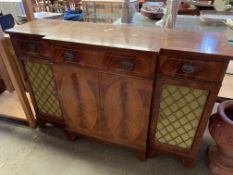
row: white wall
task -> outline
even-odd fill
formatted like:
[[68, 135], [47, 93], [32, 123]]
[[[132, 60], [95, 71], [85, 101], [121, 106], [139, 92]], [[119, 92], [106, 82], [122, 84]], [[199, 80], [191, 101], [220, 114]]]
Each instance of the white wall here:
[[23, 6], [21, 0], [0, 0], [0, 11], [2, 11], [4, 15], [5, 14], [12, 14], [15, 19], [17, 19], [17, 16], [25, 14], [24, 11]]

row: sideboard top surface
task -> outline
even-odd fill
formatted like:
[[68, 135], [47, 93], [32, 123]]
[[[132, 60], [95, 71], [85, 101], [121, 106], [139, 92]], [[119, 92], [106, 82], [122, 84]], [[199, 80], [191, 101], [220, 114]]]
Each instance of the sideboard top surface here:
[[21, 25], [20, 25], [8, 30], [7, 33], [27, 34], [34, 35], [41, 35], [44, 39], [71, 42], [92, 45], [104, 46], [116, 48], [120, 48], [137, 50], [155, 52], [159, 52], [161, 48], [167, 49], [178, 50], [193, 52], [226, 56], [233, 57], [233, 50], [230, 46], [225, 36], [213, 32], [207, 33], [200, 33], [191, 31], [181, 30], [160, 29], [160, 28], [134, 26], [126, 25], [98, 24], [94, 23], [78, 22], [74, 22], [58, 20], [34, 20], [34, 21]]

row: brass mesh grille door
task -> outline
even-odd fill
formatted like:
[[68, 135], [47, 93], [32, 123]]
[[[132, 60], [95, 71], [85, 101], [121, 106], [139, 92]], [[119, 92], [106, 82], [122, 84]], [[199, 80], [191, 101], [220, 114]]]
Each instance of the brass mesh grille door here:
[[54, 81], [53, 80], [51, 68], [49, 64], [30, 62], [24, 62], [26, 71], [29, 79], [34, 96], [39, 112], [43, 113], [50, 116], [59, 117], [59, 119], [62, 115], [60, 107], [60, 105], [57, 94]]
[[167, 144], [179, 147], [186, 149], [190, 149], [192, 145], [199, 123], [200, 119], [202, 115], [209, 92], [208, 90], [197, 89], [181, 86], [164, 84], [166, 85], [163, 85], [159, 110], [159, 116], [156, 128], [155, 138], [158, 142]]

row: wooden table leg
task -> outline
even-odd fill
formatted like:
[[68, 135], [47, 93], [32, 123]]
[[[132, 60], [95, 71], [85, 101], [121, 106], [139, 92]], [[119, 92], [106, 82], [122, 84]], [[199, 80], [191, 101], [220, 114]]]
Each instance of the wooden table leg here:
[[0, 28], [0, 52], [3, 62], [4, 63], [9, 74], [11, 80], [21, 104], [26, 116], [28, 122], [30, 127], [35, 128], [36, 126], [36, 121], [33, 113], [28, 99], [26, 95], [22, 79], [20, 75], [20, 72], [17, 65], [16, 64], [15, 59], [10, 52], [7, 46], [7, 42], [1, 27]]

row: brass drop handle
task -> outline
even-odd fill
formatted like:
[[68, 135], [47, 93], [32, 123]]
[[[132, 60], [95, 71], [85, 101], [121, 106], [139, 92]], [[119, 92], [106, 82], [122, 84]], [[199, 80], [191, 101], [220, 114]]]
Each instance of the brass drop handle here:
[[75, 57], [74, 58], [74, 53], [71, 51], [65, 51], [64, 54], [64, 59], [68, 61], [73, 61]]
[[195, 67], [193, 65], [185, 63], [186, 64], [183, 64], [181, 68], [182, 72], [189, 74], [194, 72], [195, 71]]
[[131, 60], [127, 59], [126, 59], [122, 61], [122, 68], [127, 71], [130, 71], [134, 69], [134, 64]]
[[31, 52], [36, 52], [36, 50], [37, 48], [35, 43], [29, 43], [28, 46], [28, 50]]

